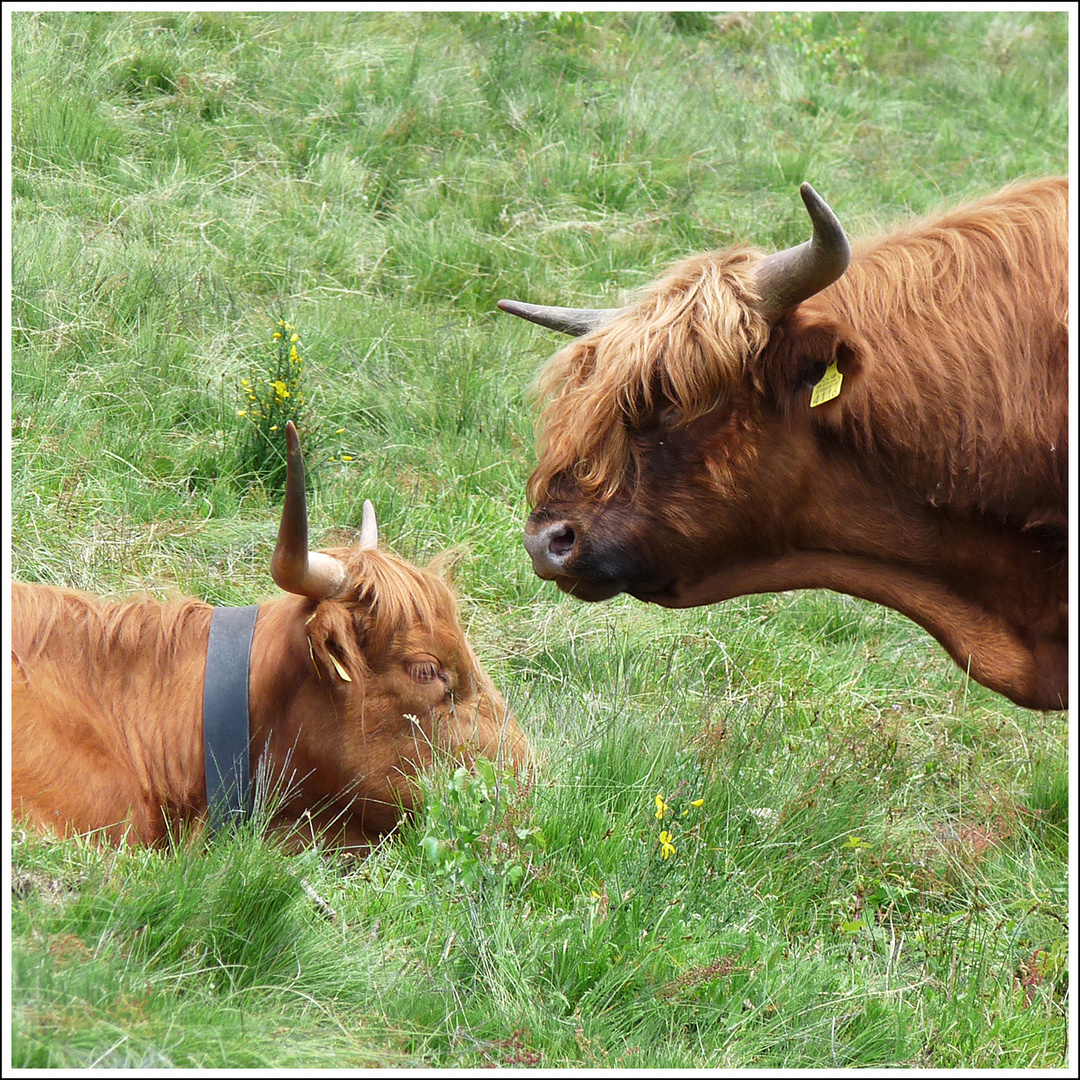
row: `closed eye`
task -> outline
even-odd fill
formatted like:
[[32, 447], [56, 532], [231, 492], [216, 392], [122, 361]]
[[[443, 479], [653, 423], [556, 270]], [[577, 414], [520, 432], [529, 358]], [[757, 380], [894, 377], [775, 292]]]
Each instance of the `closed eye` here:
[[419, 682], [432, 682], [440, 679], [444, 684], [449, 685], [449, 678], [447, 674], [433, 657], [408, 661], [406, 667], [407, 672], [411, 678]]
[[670, 403], [663, 406], [657, 407], [648, 418], [631, 433], [635, 440], [644, 447], [649, 447], [663, 444], [671, 430], [679, 426], [682, 419], [682, 411], [675, 405]]

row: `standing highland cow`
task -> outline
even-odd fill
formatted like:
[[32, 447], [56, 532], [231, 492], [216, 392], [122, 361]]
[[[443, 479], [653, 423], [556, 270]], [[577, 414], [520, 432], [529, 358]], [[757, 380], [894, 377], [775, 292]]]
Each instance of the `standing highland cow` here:
[[839, 220], [808, 184], [801, 191], [813, 225], [813, 240], [771, 256], [743, 248], [681, 261], [633, 305], [612, 311], [553, 309], [501, 300], [500, 308], [579, 338], [550, 361], [539, 382], [547, 401], [539, 425], [539, 461], [527, 487], [532, 508], [524, 539], [537, 573], [584, 600], [601, 600], [622, 592], [672, 608], [709, 604], [748, 593], [826, 587], [898, 609], [929, 631], [973, 678], [1024, 706], [1054, 710], [1067, 706], [1068, 261], [1067, 180], [1047, 179], [1010, 187], [997, 195], [850, 248]]

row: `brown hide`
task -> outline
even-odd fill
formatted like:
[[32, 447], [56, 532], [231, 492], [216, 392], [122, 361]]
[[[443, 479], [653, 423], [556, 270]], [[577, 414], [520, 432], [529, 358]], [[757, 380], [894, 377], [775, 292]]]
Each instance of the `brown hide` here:
[[[527, 743], [462, 634], [453, 595], [437, 576], [381, 551], [334, 550], [352, 582], [339, 598], [318, 601], [290, 594], [262, 604], [255, 630], [249, 684], [252, 777], [263, 757], [272, 787], [284, 796], [273, 825], [302, 842], [319, 833], [329, 842], [361, 849], [389, 831], [414, 802], [414, 775], [442, 753], [465, 759], [474, 754], [520, 766], [528, 755]], [[112, 842], [158, 843], [206, 811], [202, 725], [202, 693], [211, 607], [198, 601], [109, 603], [65, 589], [17, 583], [12, 585], [12, 805], [14, 815], [64, 835], [101, 829]]]
[[[537, 573], [584, 600], [602, 600], [622, 591], [670, 607], [696, 606], [756, 592], [825, 587], [888, 605], [925, 627], [973, 678], [1024, 706], [1053, 710], [1067, 705], [1068, 261], [1067, 180], [1049, 179], [1030, 183], [857, 246], [840, 280], [784, 312], [768, 312], [754, 289], [760, 253], [742, 250], [685, 259], [635, 303], [552, 358], [538, 384], [546, 403], [539, 425], [539, 462], [530, 482], [526, 542]], [[811, 389], [834, 360], [844, 378], [839, 397], [811, 409]]]

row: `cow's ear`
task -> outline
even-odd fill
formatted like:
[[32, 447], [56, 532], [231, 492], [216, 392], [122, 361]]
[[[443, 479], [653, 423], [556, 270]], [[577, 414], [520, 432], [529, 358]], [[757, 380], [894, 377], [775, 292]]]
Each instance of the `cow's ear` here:
[[321, 678], [328, 677], [335, 681], [351, 682], [364, 673], [367, 667], [364, 654], [363, 642], [354, 621], [350, 616], [350, 605], [325, 601], [317, 607], [306, 625], [309, 654]]
[[760, 379], [767, 391], [785, 411], [795, 408], [806, 408], [841, 396], [861, 374], [863, 350], [856, 334], [848, 327], [833, 321], [824, 322], [807, 319], [796, 310], [783, 318], [773, 329], [769, 343], [761, 357]]

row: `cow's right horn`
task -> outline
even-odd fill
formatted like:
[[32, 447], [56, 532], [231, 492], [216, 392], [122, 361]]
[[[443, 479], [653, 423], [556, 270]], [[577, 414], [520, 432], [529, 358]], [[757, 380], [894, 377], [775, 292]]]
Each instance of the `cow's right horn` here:
[[283, 590], [317, 600], [332, 598], [340, 591], [346, 579], [345, 567], [338, 559], [320, 552], [309, 552], [305, 486], [305, 473], [298, 435], [293, 421], [286, 423], [287, 471], [285, 499], [276, 548], [271, 560], [271, 573], [274, 580]]
[[810, 241], [766, 257], [758, 265], [756, 281], [763, 313], [775, 314], [793, 307], [832, 284], [842, 276], [850, 260], [850, 247], [843, 228], [833, 211], [808, 183], [802, 183], [800, 191], [813, 225], [813, 235]]
[[535, 305], [513, 300], [498, 300], [497, 305], [499, 309], [547, 328], [572, 336], [577, 337], [602, 328], [608, 324], [626, 309], [622, 308], [602, 309], [580, 309]]

